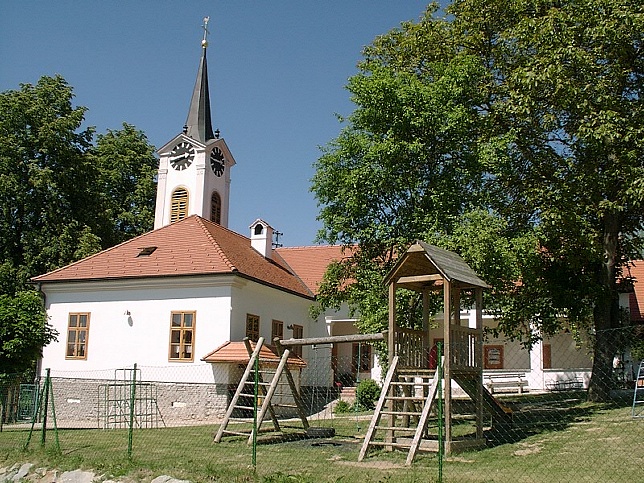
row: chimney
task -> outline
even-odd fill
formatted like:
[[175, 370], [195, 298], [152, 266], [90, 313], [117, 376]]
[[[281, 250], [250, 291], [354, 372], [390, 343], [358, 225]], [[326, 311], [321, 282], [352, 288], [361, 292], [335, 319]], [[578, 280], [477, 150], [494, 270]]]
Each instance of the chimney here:
[[272, 250], [273, 228], [264, 221], [260, 219], [258, 219], [250, 225], [251, 235], [251, 246], [263, 256], [268, 259], [272, 259]]

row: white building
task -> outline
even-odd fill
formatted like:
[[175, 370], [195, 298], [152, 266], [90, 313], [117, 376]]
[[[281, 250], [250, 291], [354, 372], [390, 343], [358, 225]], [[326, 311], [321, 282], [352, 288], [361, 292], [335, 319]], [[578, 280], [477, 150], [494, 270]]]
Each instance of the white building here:
[[[60, 338], [43, 349], [42, 370], [49, 369], [59, 394], [56, 405], [60, 419], [88, 419], [107, 417], [105, 402], [112, 399], [111, 390], [131, 374], [123, 370], [137, 365], [137, 379], [154, 383], [154, 398], [164, 420], [213, 420], [223, 415], [230, 389], [235, 386], [247, 356], [242, 350], [231, 360], [212, 354], [230, 341], [240, 341], [247, 336], [253, 339], [316, 337], [330, 335], [333, 325], [323, 317], [313, 321], [308, 312], [327, 264], [344, 256], [336, 245], [273, 249], [273, 227], [259, 218], [249, 226], [249, 237], [227, 230], [232, 169], [236, 162], [224, 139], [212, 131], [207, 76], [206, 46], [204, 41], [198, 74], [185, 128], [158, 151], [160, 157], [154, 230], [141, 236], [57, 270], [32, 279], [44, 296], [50, 321]], [[307, 366], [300, 375], [302, 386], [333, 387], [334, 375], [329, 352], [304, 346], [299, 352]], [[352, 320], [335, 313], [346, 325], [352, 326]], [[206, 356], [218, 362], [204, 362]]]
[[[150, 390], [164, 421], [209, 421], [221, 418], [246, 356], [239, 343], [245, 336], [256, 339], [316, 337], [356, 333], [354, 322], [345, 311], [328, 313], [313, 321], [308, 313], [327, 265], [345, 256], [339, 246], [321, 246], [273, 248], [273, 227], [259, 218], [250, 225], [248, 237], [227, 229], [232, 169], [236, 163], [224, 139], [212, 129], [208, 86], [206, 52], [207, 44], [202, 42], [201, 60], [185, 127], [159, 150], [158, 190], [153, 231], [62, 268], [32, 279], [44, 296], [51, 325], [59, 332], [59, 339], [43, 349], [42, 372], [49, 368], [57, 391], [56, 409], [61, 419], [101, 420], [107, 416], [112, 387], [129, 376], [127, 370], [137, 364], [137, 378], [152, 384]], [[579, 380], [586, 386], [591, 364], [587, 350], [578, 348], [569, 333], [536, 345], [530, 353], [516, 343], [500, 339], [488, 339], [484, 345], [484, 370], [489, 374], [507, 372], [524, 374], [531, 390], [544, 390], [561, 381]], [[333, 387], [336, 380], [347, 384], [366, 377], [380, 378], [370, 345], [346, 344], [323, 347], [304, 346], [300, 354], [307, 367], [299, 373], [302, 387]], [[431, 344], [442, 340], [440, 328], [430, 334]], [[484, 318], [485, 326], [494, 326], [492, 318]], [[464, 325], [470, 316], [466, 311], [461, 315]]]

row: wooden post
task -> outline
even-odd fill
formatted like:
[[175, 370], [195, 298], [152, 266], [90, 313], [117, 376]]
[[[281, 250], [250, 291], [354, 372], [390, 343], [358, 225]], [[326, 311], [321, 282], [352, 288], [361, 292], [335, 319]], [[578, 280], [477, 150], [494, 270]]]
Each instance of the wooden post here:
[[[397, 355], [395, 350], [396, 336], [396, 305], [395, 301], [396, 289], [396, 283], [392, 282], [389, 286], [389, 315], [388, 348], [388, 362], [390, 366]], [[392, 430], [387, 430], [385, 437], [385, 442], [393, 442], [394, 434]], [[393, 414], [389, 414], [387, 419], [389, 428], [394, 426], [395, 418]], [[394, 408], [394, 401], [390, 399], [386, 403], [388, 412], [393, 412]], [[393, 385], [390, 385], [389, 392], [391, 397], [393, 394]], [[392, 451], [394, 447], [390, 446], [384, 446], [388, 451]], [[392, 379], [397, 378], [394, 373]]]
[[477, 388], [476, 415], [476, 434], [478, 439], [483, 439], [483, 349], [482, 351], [483, 337], [482, 308], [483, 290], [478, 287], [474, 289], [475, 291], [476, 328], [477, 341], [475, 348], [475, 365], [477, 370], [476, 374]]
[[395, 282], [392, 282], [389, 287], [389, 319], [388, 326], [389, 324], [388, 339], [388, 364], [391, 364], [393, 357], [398, 354], [395, 354], [396, 324], [396, 311], [395, 300], [396, 286]]
[[[292, 392], [297, 411], [305, 430], [309, 429], [309, 424], [299, 390], [296, 385], [292, 375], [288, 366], [288, 354], [283, 368], [285, 372], [288, 383]], [[275, 338], [274, 342], [278, 351], [279, 356], [283, 359], [283, 355], [289, 350], [285, 350], [280, 342], [279, 338]], [[280, 360], [281, 365], [285, 360]]]
[[[278, 419], [275, 413], [271, 404], [269, 402], [268, 408], [269, 414], [273, 423], [274, 428], [277, 432], [281, 431]], [[255, 351], [253, 349], [249, 338], [245, 337], [243, 341], [248, 353], [251, 359]], [[256, 352], [256, 358], [258, 358], [261, 366], [261, 359], [260, 355], [262, 346], [264, 341], [263, 337], [260, 337], [256, 343], [256, 348], [259, 347], [261, 348]], [[263, 383], [264, 382], [260, 372], [259, 376], [258, 374], [260, 384], [259, 386], [259, 390], [264, 398], [265, 398], [267, 390]], [[258, 423], [258, 429], [263, 422], [261, 419]], [[249, 371], [253, 369], [250, 367]]]
[[422, 299], [423, 309], [422, 318], [423, 328], [422, 351], [422, 363], [421, 368], [429, 368], [429, 355], [431, 348], [431, 343], [429, 335], [430, 326], [429, 319], [430, 315], [429, 302], [429, 289], [424, 289], [422, 293]]
[[451, 283], [445, 279], [444, 288], [444, 348], [445, 352], [444, 367], [444, 395], [445, 403], [444, 407], [445, 429], [445, 450], [446, 454], [451, 454], [451, 449], [452, 434], [451, 419], [451, 361], [452, 357], [451, 353], [452, 349], [451, 344], [451, 324], [452, 302]]
[[381, 333], [365, 334], [356, 334], [340, 336], [331, 336], [310, 338], [277, 340], [279, 340], [282, 347], [302, 346], [306, 345], [325, 344], [332, 344], [350, 342], [360, 342], [381, 341], [386, 339], [386, 332]]

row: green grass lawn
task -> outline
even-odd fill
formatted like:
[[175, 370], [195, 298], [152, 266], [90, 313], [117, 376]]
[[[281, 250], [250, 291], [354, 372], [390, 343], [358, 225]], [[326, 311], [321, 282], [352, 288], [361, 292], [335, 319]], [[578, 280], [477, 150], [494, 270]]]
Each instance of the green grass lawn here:
[[[373, 452], [361, 463], [356, 462], [360, 444], [369, 423], [368, 415], [347, 414], [333, 419], [312, 420], [311, 426], [333, 426], [336, 431], [336, 438], [321, 440], [310, 439], [258, 445], [256, 472], [251, 465], [251, 448], [243, 438], [226, 438], [220, 445], [212, 442], [217, 426], [202, 426], [138, 430], [134, 432], [132, 461], [127, 458], [127, 430], [59, 430], [61, 453], [55, 451], [53, 431], [48, 432], [45, 447], [40, 447], [41, 433], [35, 433], [27, 450], [21, 450], [28, 436], [27, 429], [6, 427], [0, 435], [0, 467], [19, 462], [31, 462], [39, 466], [69, 470], [78, 468], [91, 469], [107, 478], [126, 476], [139, 480], [149, 480], [162, 474], [198, 482], [425, 482], [438, 480], [438, 457], [434, 454], [419, 454], [411, 468], [404, 466], [406, 452]], [[641, 448], [644, 431], [644, 419], [632, 419], [630, 405], [625, 402], [608, 405], [589, 404], [576, 394], [553, 397], [516, 397], [503, 401], [515, 410], [515, 426], [505, 434], [490, 434], [493, 443], [486, 449], [450, 456], [444, 461], [443, 480], [468, 482], [567, 481], [609, 481], [628, 482], [643, 481], [644, 459]], [[455, 418], [454, 434], [469, 434], [473, 429], [472, 420]], [[297, 429], [286, 427], [286, 432], [298, 434]]]

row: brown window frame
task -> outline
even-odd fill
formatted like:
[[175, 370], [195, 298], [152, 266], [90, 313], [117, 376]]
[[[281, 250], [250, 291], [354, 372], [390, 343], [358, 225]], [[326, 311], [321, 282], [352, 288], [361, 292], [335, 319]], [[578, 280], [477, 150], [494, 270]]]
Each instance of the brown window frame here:
[[274, 319], [272, 320], [271, 329], [271, 343], [277, 336], [281, 341], [284, 337], [284, 325], [283, 321]]
[[[504, 369], [504, 345], [484, 345], [484, 369]], [[490, 353], [494, 351], [498, 353], [498, 363], [492, 363], [490, 360]]]
[[[299, 339], [303, 338], [304, 333], [303, 331], [304, 327], [302, 325], [292, 324], [292, 337], [295, 339]], [[292, 346], [292, 353], [298, 357], [302, 357], [302, 345], [298, 345], [296, 346]]]
[[[371, 371], [372, 367], [371, 360], [371, 345], [364, 343], [352, 343], [352, 368], [354, 372], [358, 373], [363, 372], [367, 372]], [[360, 359], [358, 362], [358, 347], [360, 354]]]
[[[168, 359], [172, 362], [190, 362], [194, 361], [195, 343], [196, 315], [196, 311], [171, 311], [169, 347]], [[191, 315], [191, 325], [186, 325], [186, 316]], [[178, 321], [174, 318], [177, 316], [180, 317]], [[178, 352], [172, 348], [178, 347]], [[178, 358], [172, 356], [178, 353]]]
[[182, 220], [188, 216], [189, 206], [189, 195], [188, 190], [184, 187], [178, 187], [173, 190], [171, 197], [170, 224]]
[[222, 201], [221, 197], [217, 191], [214, 191], [211, 196], [211, 214], [210, 221], [215, 222], [213, 223], [221, 224]]
[[245, 336], [249, 338], [251, 341], [256, 342], [258, 341], [260, 334], [260, 318], [258, 315], [247, 313], [246, 320], [246, 327]]
[[545, 342], [542, 346], [542, 369], [552, 369], [552, 355], [551, 344], [547, 344]]
[[[65, 353], [65, 359], [74, 360], [87, 360], [88, 346], [88, 341], [90, 322], [90, 312], [73, 312], [68, 314], [67, 339]], [[85, 317], [85, 326], [78, 325], [83, 317]], [[70, 335], [73, 334], [73, 339], [70, 343]], [[74, 319], [74, 324], [72, 327], [72, 319]], [[79, 351], [83, 354], [78, 355]], [[70, 347], [72, 349], [70, 355]]]

